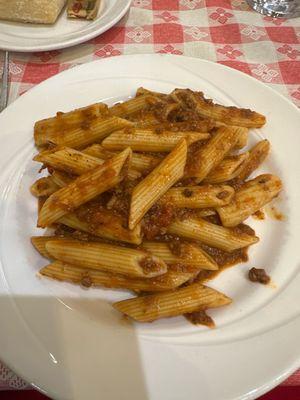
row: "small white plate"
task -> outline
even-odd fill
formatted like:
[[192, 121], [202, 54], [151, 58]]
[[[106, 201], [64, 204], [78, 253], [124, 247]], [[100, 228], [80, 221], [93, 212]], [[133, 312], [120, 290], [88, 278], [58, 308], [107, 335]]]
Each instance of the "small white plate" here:
[[27, 24], [0, 20], [0, 49], [5, 50], [25, 52], [31, 52], [51, 50], [69, 47], [89, 40], [97, 36], [106, 31], [118, 22], [123, 17], [130, 7], [131, 0], [102, 0], [98, 16], [94, 21], [87, 21], [76, 19], [68, 19], [64, 8], [57, 22], [53, 25], [31, 24]]
[[[1, 137], [0, 164], [0, 314], [4, 320], [0, 332], [0, 358], [28, 381], [55, 399], [160, 400], [200, 400], [248, 400], [256, 397], [280, 382], [299, 366], [300, 308], [299, 240], [300, 234], [300, 173], [298, 160], [300, 120], [297, 108], [281, 96], [261, 83], [246, 75], [218, 64], [191, 58], [159, 55], [138, 55], [112, 58], [83, 65], [57, 75], [22, 96], [0, 115]], [[268, 122], [262, 130], [252, 130], [250, 137], [251, 145], [266, 136], [272, 143], [272, 154], [257, 173], [268, 171], [278, 174], [284, 182], [284, 190], [276, 204], [287, 218], [283, 221], [249, 219], [249, 224], [254, 227], [262, 240], [251, 248], [249, 262], [227, 270], [209, 284], [234, 298], [233, 305], [210, 312], [218, 327], [213, 330], [191, 325], [182, 317], [142, 325], [128, 323], [109, 305], [112, 301], [130, 297], [127, 292], [101, 289], [84, 290], [74, 285], [37, 278], [36, 273], [47, 262], [34, 251], [28, 239], [31, 235], [43, 233], [36, 228], [36, 202], [29, 192], [29, 186], [36, 179], [39, 166], [31, 161], [35, 151], [32, 137], [34, 121], [54, 114], [98, 101], [110, 104], [130, 97], [139, 86], [167, 93], [176, 87], [187, 87], [199, 90], [220, 103], [252, 108], [266, 115]], [[250, 283], [245, 276], [250, 266], [267, 268], [277, 288]]]

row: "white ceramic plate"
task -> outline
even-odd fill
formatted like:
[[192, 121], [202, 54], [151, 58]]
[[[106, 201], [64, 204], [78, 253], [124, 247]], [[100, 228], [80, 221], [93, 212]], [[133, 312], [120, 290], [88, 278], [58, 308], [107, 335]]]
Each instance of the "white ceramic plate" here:
[[14, 22], [9, 22], [0, 20], [0, 49], [5, 50], [27, 52], [31, 52], [51, 50], [63, 48], [75, 45], [91, 39], [106, 31], [118, 22], [125, 14], [130, 6], [131, 0], [102, 0], [98, 16], [94, 21], [74, 20], [67, 18], [65, 8], [54, 25], [26, 24]]
[[[4, 320], [0, 332], [0, 358], [28, 381], [55, 399], [81, 399], [180, 400], [185, 399], [225, 400], [252, 399], [276, 385], [299, 366], [300, 356], [299, 340], [300, 330], [299, 222], [300, 178], [298, 161], [300, 120], [298, 110], [284, 98], [259, 82], [235, 70], [209, 62], [191, 58], [155, 55], [138, 55], [107, 59], [80, 66], [51, 78], [18, 99], [0, 115], [1, 137], [0, 160], [0, 254], [1, 258], [0, 281], [0, 314]], [[84, 290], [71, 284], [36, 278], [36, 273], [46, 262], [30, 247], [29, 236], [40, 233], [36, 225], [36, 202], [29, 192], [29, 185], [36, 179], [39, 166], [31, 161], [34, 150], [32, 131], [34, 121], [54, 114], [98, 101], [110, 104], [130, 97], [139, 86], [167, 92], [176, 87], [187, 87], [203, 91], [210, 97], [224, 104], [254, 108], [267, 116], [268, 124], [262, 129], [251, 133], [251, 144], [266, 136], [272, 142], [272, 153], [261, 171], [270, 171], [279, 175], [284, 183], [284, 191], [276, 204], [286, 217], [285, 221], [249, 221], [261, 238], [261, 242], [250, 249], [250, 262], [228, 270], [210, 284], [235, 299], [231, 306], [210, 312], [217, 324], [217, 328], [212, 330], [191, 325], [181, 317], [141, 325], [126, 323], [109, 303], [114, 300], [128, 297], [128, 293], [98, 289]], [[276, 285], [276, 289], [249, 282], [245, 276], [250, 266], [266, 267]]]

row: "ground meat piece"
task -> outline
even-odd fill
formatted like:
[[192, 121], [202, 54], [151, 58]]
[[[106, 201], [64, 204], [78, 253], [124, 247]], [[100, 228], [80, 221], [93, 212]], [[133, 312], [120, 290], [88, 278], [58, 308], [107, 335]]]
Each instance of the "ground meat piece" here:
[[172, 223], [175, 218], [175, 214], [174, 209], [171, 205], [168, 204], [164, 205], [154, 205], [148, 212], [145, 216], [143, 220], [143, 231], [145, 238], [149, 240], [153, 239], [156, 235], [163, 235], [166, 231], [167, 227]]
[[254, 267], [250, 269], [248, 273], [248, 277], [251, 282], [257, 282], [265, 285], [269, 283], [271, 279], [270, 276], [268, 276], [264, 269], [260, 269]]
[[183, 196], [188, 198], [192, 197], [194, 193], [193, 190], [186, 188], [182, 191]]
[[76, 230], [70, 234], [73, 237], [71, 238], [77, 239], [81, 241], [91, 241], [91, 235], [85, 232], [78, 230]]
[[111, 191], [111, 199], [107, 204], [107, 208], [113, 211], [117, 214], [128, 219], [132, 192], [134, 188], [139, 182], [139, 180], [135, 180], [133, 181], [125, 179], [116, 187]]
[[199, 325], [204, 325], [209, 327], [212, 328], [216, 325], [215, 324], [212, 318], [203, 310], [204, 311], [201, 311], [190, 313], [185, 314], [186, 319], [190, 321], [192, 324], [196, 325], [201, 324]]
[[82, 130], [87, 130], [89, 129], [91, 125], [91, 121], [86, 120], [82, 122], [80, 126]]
[[183, 250], [182, 247], [181, 242], [178, 240], [173, 240], [169, 242], [168, 241], [168, 246], [173, 255], [178, 256], [176, 257], [181, 257], [183, 256], [182, 251]]
[[195, 215], [195, 210], [193, 209], [183, 208], [179, 208], [175, 210], [174, 214], [178, 220], [182, 221]]
[[140, 259], [139, 264], [140, 265], [146, 275], [152, 272], [159, 271], [161, 267], [156, 261], [155, 262], [151, 256], [147, 257], [144, 257], [141, 261]]
[[88, 288], [92, 286], [92, 282], [90, 277], [87, 275], [88, 276], [83, 276], [81, 280], [81, 284], [83, 287]]
[[229, 193], [227, 192], [229, 191], [223, 190], [225, 191], [220, 191], [222, 192], [218, 193], [216, 197], [219, 199], [221, 199], [221, 200], [227, 197]]
[[252, 217], [258, 220], [263, 220], [265, 219], [265, 215], [263, 211], [261, 210], [256, 211], [252, 216], [254, 216]]
[[245, 183], [244, 180], [242, 180], [238, 178], [235, 178], [231, 180], [226, 183], [231, 186], [235, 191], [238, 191], [241, 187]]

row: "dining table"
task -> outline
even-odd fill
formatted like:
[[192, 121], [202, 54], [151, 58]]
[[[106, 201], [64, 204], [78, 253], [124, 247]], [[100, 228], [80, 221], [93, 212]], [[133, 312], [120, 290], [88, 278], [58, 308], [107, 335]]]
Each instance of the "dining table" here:
[[[263, 82], [299, 107], [300, 103], [300, 18], [274, 18], [262, 15], [252, 10], [245, 0], [133, 0], [129, 11], [117, 24], [101, 35], [82, 44], [67, 48], [33, 53], [23, 53], [11, 52], [9, 66], [9, 94], [8, 99], [10, 103], [38, 84], [56, 74], [81, 64], [104, 58], [125, 55], [154, 53], [180, 55], [208, 60], [236, 69]], [[33, 399], [41, 397], [28, 396], [31, 386], [8, 367], [0, 362], [0, 388], [3, 392], [3, 397], [0, 391], [0, 398], [27, 398]], [[280, 387], [271, 399], [300, 399], [300, 393], [295, 389], [300, 386], [300, 369], [282, 383]], [[24, 397], [14, 397], [14, 392], [24, 390]], [[290, 389], [294, 388], [295, 397], [287, 397]], [[0, 68], [3, 68], [3, 61], [0, 53]], [[11, 397], [5, 397], [10, 389]]]

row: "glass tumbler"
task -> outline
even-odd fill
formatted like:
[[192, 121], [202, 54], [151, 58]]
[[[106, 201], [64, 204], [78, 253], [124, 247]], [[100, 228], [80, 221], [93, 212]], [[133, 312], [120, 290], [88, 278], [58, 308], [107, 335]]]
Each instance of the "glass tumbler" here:
[[247, 0], [247, 1], [251, 8], [260, 13], [266, 15], [277, 18], [277, 17], [288, 18], [300, 17], [300, 0]]

